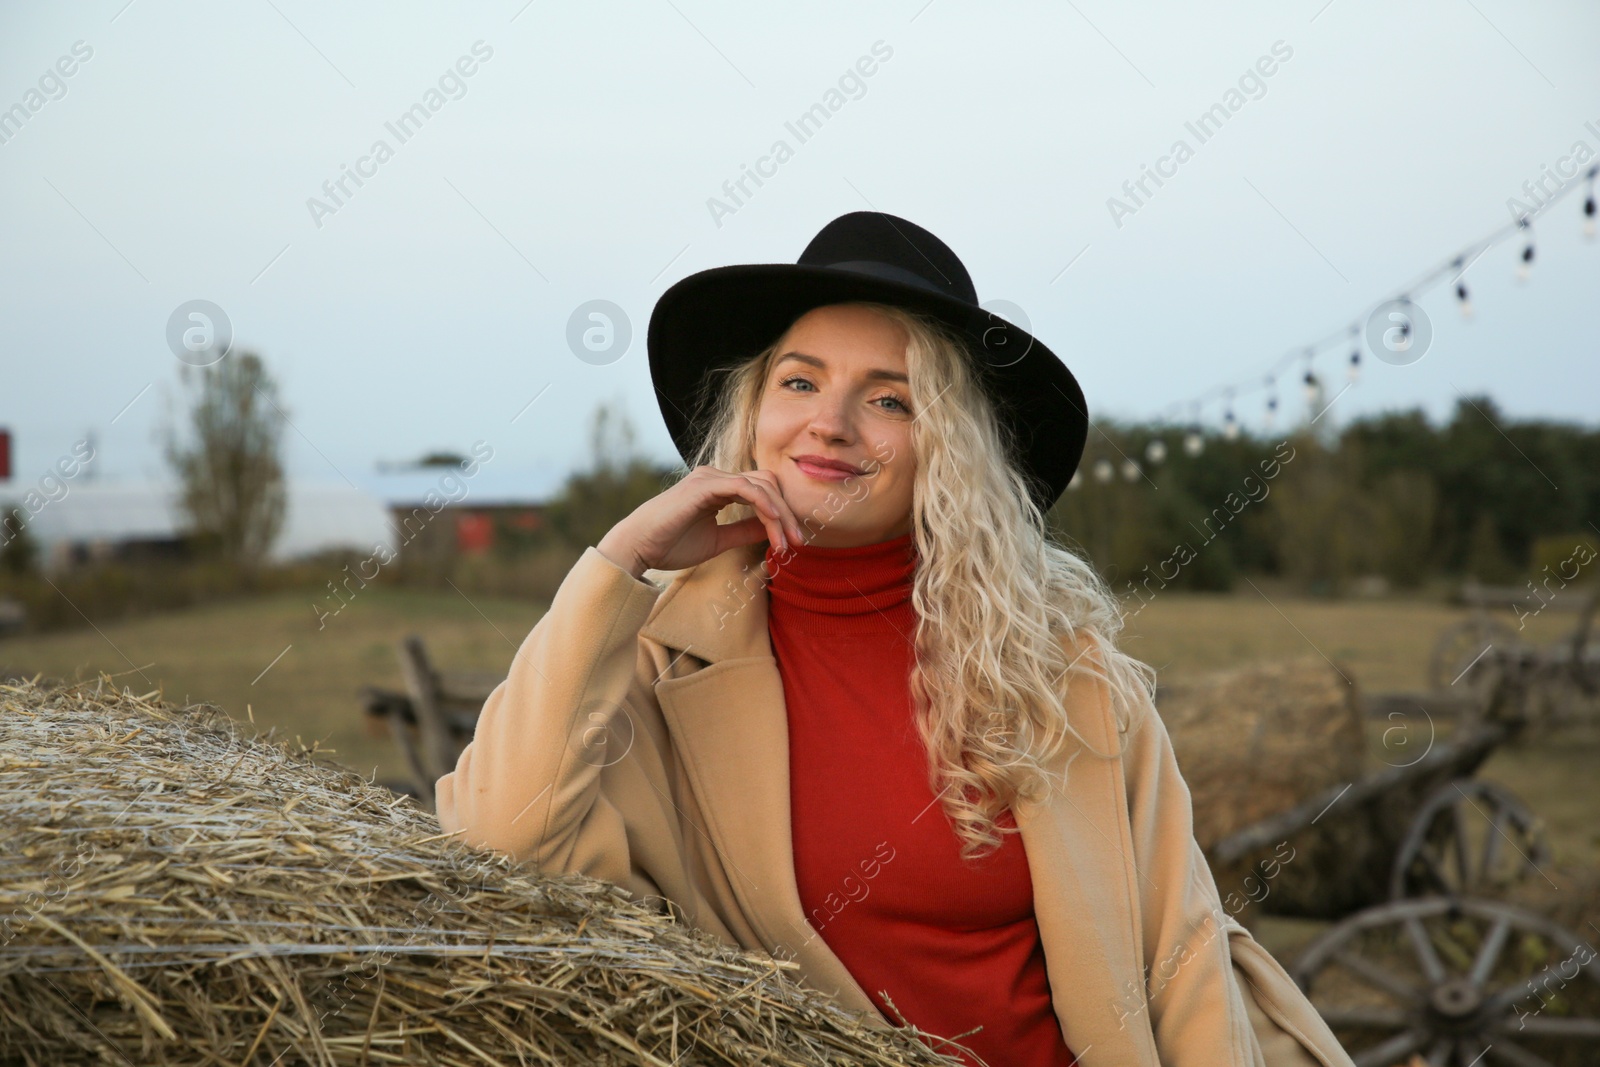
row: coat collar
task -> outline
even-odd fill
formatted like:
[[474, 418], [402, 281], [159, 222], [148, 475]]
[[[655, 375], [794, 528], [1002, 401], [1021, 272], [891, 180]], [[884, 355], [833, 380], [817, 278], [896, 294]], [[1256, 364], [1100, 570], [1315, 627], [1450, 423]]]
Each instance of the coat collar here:
[[772, 656], [767, 627], [767, 601], [765, 564], [765, 541], [733, 548], [691, 569], [662, 574], [668, 581], [640, 634], [673, 649], [684, 650], [709, 663], [750, 656]]
[[[890, 1023], [805, 917], [795, 875], [790, 810], [787, 718], [782, 682], [770, 644], [763, 541], [724, 552], [694, 568], [672, 574], [639, 635], [706, 663], [700, 669], [677, 667], [656, 684], [656, 694], [708, 824], [705, 828], [729, 875], [735, 894], [770, 956], [797, 961], [808, 983], [883, 1026]], [[1086, 755], [1072, 738], [1052, 770], [1073, 766], [1066, 785], [1042, 800], [1013, 809], [1029, 862], [1038, 925], [1051, 976], [1053, 1004], [1067, 1043], [1085, 1064], [1137, 1064], [1157, 1067], [1156, 1047], [1143, 1006], [1143, 962], [1124, 782], [1120, 760]], [[1114, 721], [1101, 691], [1085, 685], [1067, 707], [1073, 724], [1098, 753], [1120, 748]]]

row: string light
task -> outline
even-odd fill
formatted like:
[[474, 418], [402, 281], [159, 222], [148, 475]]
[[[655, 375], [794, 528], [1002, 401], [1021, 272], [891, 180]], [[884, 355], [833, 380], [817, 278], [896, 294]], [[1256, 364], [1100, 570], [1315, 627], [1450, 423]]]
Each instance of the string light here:
[[1518, 221], [1518, 227], [1529, 231], [1526, 244], [1522, 251], [1519, 263], [1516, 270], [1516, 278], [1518, 282], [1526, 282], [1530, 275], [1531, 267], [1534, 257], [1534, 245], [1531, 224], [1525, 214]]
[[1190, 403], [1190, 418], [1189, 427], [1183, 439], [1183, 446], [1185, 453], [1191, 457], [1197, 457], [1203, 452], [1205, 444], [1200, 421], [1200, 405], [1198, 401]]
[[[1373, 307], [1394, 301], [1409, 304], [1413, 293], [1427, 291], [1447, 274], [1454, 272], [1454, 290], [1462, 317], [1469, 320], [1475, 314], [1464, 278], [1465, 270], [1492, 247], [1519, 231], [1527, 231], [1515, 273], [1518, 282], [1527, 282], [1536, 253], [1532, 221], [1584, 181], [1589, 185], [1583, 205], [1582, 236], [1593, 241], [1597, 233], [1596, 179], [1600, 174], [1600, 164], [1593, 165], [1582, 177], [1576, 177], [1533, 210], [1426, 273], [1405, 290]], [[1271, 429], [1277, 409], [1276, 372], [1298, 353], [1304, 361], [1303, 381], [1308, 409], [1321, 400], [1322, 384], [1312, 367], [1316, 352], [1336, 339], [1326, 339], [1284, 355], [1262, 381], [1267, 393], [1264, 424]], [[1189, 457], [1198, 457], [1206, 448], [1200, 418], [1201, 398], [1189, 401], [1191, 415], [1182, 437], [1182, 448]], [[1348, 380], [1354, 385], [1360, 375], [1362, 326], [1373, 309], [1347, 326], [1352, 345], [1347, 364]], [[1233, 409], [1235, 386], [1218, 386], [1226, 399], [1222, 435], [1227, 440], [1237, 440], [1242, 430]], [[1167, 458], [1167, 446], [1161, 438], [1152, 438], [1145, 447], [1145, 458], [1152, 465], [1159, 465]], [[1110, 459], [1101, 457], [1092, 464], [1093, 478], [1102, 483], [1111, 483], [1117, 470]], [[1412, 344], [1410, 318], [1404, 316], [1399, 324], [1398, 351], [1404, 351]], [[1137, 461], [1124, 456], [1121, 469], [1126, 480], [1136, 482], [1143, 472]], [[1066, 489], [1079, 490], [1085, 481], [1081, 466], [1068, 481]]]
[[1395, 347], [1398, 352], [1407, 353], [1412, 343], [1411, 330], [1412, 326], [1411, 301], [1408, 293], [1400, 298], [1400, 302], [1406, 306], [1406, 312], [1401, 318], [1399, 329], [1399, 339]]
[[1313, 353], [1311, 349], [1306, 349], [1305, 358], [1306, 367], [1303, 378], [1305, 390], [1305, 399], [1308, 408], [1315, 405], [1319, 397], [1319, 386], [1318, 381], [1312, 369], [1312, 363]]
[[1455, 290], [1461, 315], [1465, 319], [1471, 319], [1473, 311], [1467, 287], [1463, 278], [1464, 273], [1463, 256], [1457, 256], [1452, 264], [1453, 269], [1458, 271]]
[[1597, 172], [1600, 172], [1600, 166], [1591, 168], [1588, 175], [1590, 185], [1583, 209], [1585, 218], [1581, 233], [1587, 238], [1592, 239], [1596, 236], [1596, 214], [1595, 181]]
[[[1596, 183], [1600, 176], [1600, 163], [1595, 164], [1582, 174], [1574, 176], [1532, 210], [1501, 227], [1420, 275], [1398, 293], [1373, 304], [1339, 331], [1312, 344], [1287, 350], [1271, 367], [1266, 375], [1246, 379], [1253, 384], [1242, 386], [1220, 383], [1197, 398], [1175, 402], [1168, 411], [1186, 404], [1191, 407], [1190, 430], [1184, 435], [1183, 446], [1190, 455], [1198, 455], [1204, 446], [1200, 430], [1199, 407], [1219, 394], [1227, 394], [1227, 409], [1224, 419], [1224, 436], [1237, 436], [1239, 429], [1231, 406], [1237, 388], [1271, 387], [1273, 376], [1293, 363], [1295, 359], [1340, 344], [1347, 331], [1357, 339], [1346, 368], [1351, 382], [1357, 381], [1361, 364], [1359, 339], [1368, 318], [1377, 309], [1396, 299], [1411, 300], [1447, 281], [1453, 286], [1462, 318], [1471, 319], [1475, 314], [1463, 273], [1484, 254], [1520, 231], [1527, 231], [1516, 272], [1519, 281], [1529, 278], [1535, 251], [1531, 222], [1581, 186], [1588, 187], [1582, 210], [1584, 236], [1594, 239], [1600, 219], [1596, 203]], [[1400, 324], [1401, 341], [1410, 343], [1410, 323]], [[1311, 372], [1309, 358], [1306, 374]]]

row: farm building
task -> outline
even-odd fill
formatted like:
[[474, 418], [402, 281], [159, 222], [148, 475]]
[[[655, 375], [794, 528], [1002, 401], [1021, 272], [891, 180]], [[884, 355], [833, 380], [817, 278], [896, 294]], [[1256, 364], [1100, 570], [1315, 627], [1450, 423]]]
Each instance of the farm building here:
[[[27, 528], [41, 547], [41, 562], [48, 570], [58, 570], [94, 560], [111, 559], [135, 561], [183, 557], [183, 523], [176, 487], [169, 483], [127, 483], [76, 484], [61, 498], [48, 501], [27, 519]], [[268, 557], [277, 562], [340, 547], [369, 551], [379, 544], [395, 549], [397, 539], [390, 528], [388, 513], [381, 498], [343, 484], [288, 483], [285, 524]]]
[[400, 558], [412, 562], [440, 563], [455, 557], [486, 555], [495, 550], [513, 550], [526, 543], [546, 527], [545, 504], [525, 501], [506, 501], [447, 504], [435, 513], [422, 501], [390, 504], [389, 511], [398, 538]]

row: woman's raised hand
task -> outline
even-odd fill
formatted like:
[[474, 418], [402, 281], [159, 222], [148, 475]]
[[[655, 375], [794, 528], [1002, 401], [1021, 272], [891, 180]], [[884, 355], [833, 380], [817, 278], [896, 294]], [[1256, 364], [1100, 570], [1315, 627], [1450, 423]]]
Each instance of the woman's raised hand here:
[[[737, 546], [765, 540], [782, 551], [805, 540], [804, 530], [780, 492], [774, 473], [764, 470], [733, 473], [703, 464], [668, 489], [643, 504], [613, 527], [595, 548], [638, 579], [646, 569], [675, 570], [692, 567]], [[718, 524], [715, 517], [722, 508], [738, 501], [754, 506], [757, 516], [727, 524]]]

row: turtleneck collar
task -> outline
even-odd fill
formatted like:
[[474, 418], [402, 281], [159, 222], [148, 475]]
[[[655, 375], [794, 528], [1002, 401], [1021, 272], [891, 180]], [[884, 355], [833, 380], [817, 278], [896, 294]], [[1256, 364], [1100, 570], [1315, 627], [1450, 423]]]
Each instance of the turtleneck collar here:
[[885, 541], [861, 546], [831, 547], [792, 543], [786, 556], [769, 545], [765, 557], [767, 574], [773, 575], [767, 586], [773, 612], [802, 611], [835, 616], [869, 615], [910, 602], [917, 558], [912, 532]]

